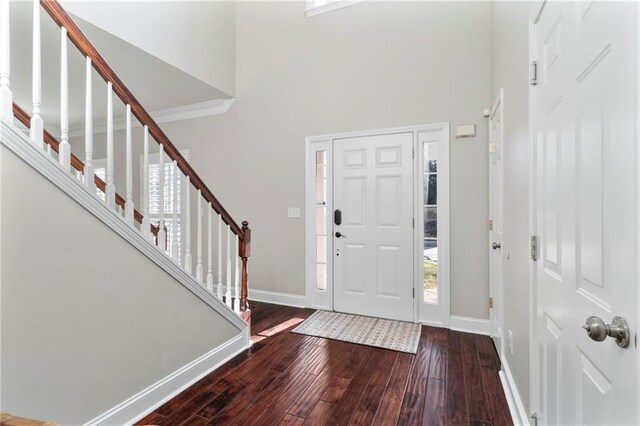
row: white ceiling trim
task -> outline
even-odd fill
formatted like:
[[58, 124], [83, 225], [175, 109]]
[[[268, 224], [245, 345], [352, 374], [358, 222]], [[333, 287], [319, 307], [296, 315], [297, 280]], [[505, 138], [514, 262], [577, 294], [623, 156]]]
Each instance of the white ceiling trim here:
[[[155, 122], [159, 124], [222, 114], [226, 113], [234, 102], [234, 98], [229, 99], [222, 99], [163, 109], [149, 113]], [[126, 129], [126, 117], [114, 118], [114, 131]], [[94, 134], [103, 133], [107, 131], [107, 123], [105, 121], [94, 123], [93, 128]], [[83, 124], [82, 126], [72, 127], [69, 132], [70, 137], [76, 137], [84, 135], [85, 128]], [[140, 127], [140, 124], [135, 120], [131, 127]]]

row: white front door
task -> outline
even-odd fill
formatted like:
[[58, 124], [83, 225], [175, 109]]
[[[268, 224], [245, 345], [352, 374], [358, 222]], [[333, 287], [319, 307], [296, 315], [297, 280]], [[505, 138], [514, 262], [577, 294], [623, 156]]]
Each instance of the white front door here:
[[337, 311], [410, 321], [414, 320], [413, 301], [413, 158], [413, 132], [340, 139], [333, 140], [334, 200], [334, 212], [340, 210], [341, 220], [334, 215], [333, 235], [334, 245], [334, 309]]
[[[540, 239], [540, 258], [535, 264], [536, 318], [537, 397], [539, 424], [584, 425], [640, 424], [640, 359], [635, 340], [638, 329], [638, 171], [637, 107], [638, 55], [637, 35], [638, 3], [631, 2], [547, 2], [533, 25], [534, 58], [538, 63], [538, 84], [532, 91], [534, 106], [535, 168], [535, 227]], [[591, 339], [582, 327], [589, 316], [597, 316], [610, 325], [614, 316], [624, 317], [630, 329], [631, 339], [628, 348], [621, 348], [611, 336], [599, 342]], [[591, 324], [592, 333], [596, 332], [595, 319]]]
[[490, 312], [491, 334], [499, 353], [502, 354], [502, 295], [503, 259], [502, 241], [503, 237], [503, 129], [503, 90], [500, 88], [500, 93], [493, 105], [489, 119], [490, 145], [489, 153], [490, 165], [490, 222], [489, 226], [491, 250], [490, 261]]

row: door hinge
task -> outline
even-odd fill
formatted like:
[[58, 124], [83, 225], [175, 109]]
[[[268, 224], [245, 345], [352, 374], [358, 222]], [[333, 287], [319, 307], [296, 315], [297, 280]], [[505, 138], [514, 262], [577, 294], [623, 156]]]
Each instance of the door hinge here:
[[530, 416], [530, 417], [532, 421], [532, 426], [537, 426], [538, 422], [538, 413], [536, 412], [532, 412]]
[[494, 305], [493, 299], [491, 296], [489, 299], [489, 306], [492, 310]]
[[489, 220], [489, 230], [492, 231], [493, 231], [494, 227], [493, 226], [493, 220]]
[[531, 236], [531, 259], [536, 262], [539, 258], [539, 237], [537, 236]]
[[412, 295], [413, 299], [415, 299], [415, 288], [413, 288]]
[[415, 147], [412, 146], [412, 159], [415, 158]]
[[530, 79], [530, 85], [535, 87], [538, 83], [538, 66], [537, 61], [532, 61], [530, 64], [530, 71], [529, 69], [530, 75], [529, 74]]
[[412, 218], [412, 226], [415, 230], [415, 218], [416, 217]]

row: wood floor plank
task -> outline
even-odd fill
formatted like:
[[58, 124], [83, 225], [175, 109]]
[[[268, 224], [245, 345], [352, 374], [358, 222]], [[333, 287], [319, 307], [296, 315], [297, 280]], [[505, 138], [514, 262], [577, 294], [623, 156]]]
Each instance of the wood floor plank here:
[[426, 388], [432, 349], [431, 345], [424, 347], [419, 347], [416, 356], [416, 358], [413, 363], [409, 381], [407, 388], [407, 392], [412, 394], [425, 396]]
[[424, 402], [425, 400], [423, 395], [421, 395], [410, 393], [405, 393], [397, 425], [416, 425], [421, 423], [421, 419]]
[[309, 415], [304, 424], [306, 425], [317, 426], [332, 424], [331, 419], [332, 414], [335, 409], [335, 405], [324, 401], [320, 400], [316, 405]]
[[491, 423], [491, 417], [487, 395], [482, 376], [480, 365], [480, 361], [474, 336], [468, 333], [463, 333], [462, 336], [464, 379], [468, 413], [470, 419]]
[[305, 420], [302, 418], [289, 414], [287, 414], [279, 424], [281, 426], [299, 426], [303, 424], [304, 424]]
[[449, 349], [447, 361], [447, 383], [446, 422], [448, 424], [455, 425], [466, 424], [469, 418], [467, 406], [464, 373], [464, 367], [462, 350], [462, 334], [451, 330], [449, 333]]
[[361, 365], [344, 393], [336, 405], [329, 420], [331, 422], [336, 422], [340, 420], [344, 422], [351, 417], [358, 405], [373, 372], [377, 367], [379, 362], [380, 356], [384, 351], [376, 348], [364, 347], [365, 356]]
[[159, 414], [156, 412], [152, 412], [137, 422], [136, 421], [136, 425], [143, 426], [149, 425], [153, 425], [163, 421], [165, 417], [163, 415]]
[[307, 373], [302, 373], [291, 382], [291, 383], [272, 403], [268, 405], [261, 415], [256, 416], [255, 424], [267, 425], [278, 424], [284, 417], [287, 413], [287, 409], [292, 406], [295, 401], [299, 398], [315, 379], [315, 375]]
[[385, 391], [385, 387], [377, 385], [371, 386], [370, 384], [367, 388], [359, 403], [357, 408], [351, 418], [349, 424], [352, 425], [371, 425], [376, 415]]
[[509, 426], [513, 425], [509, 411], [508, 405], [498, 373], [500, 366], [499, 359], [492, 340], [486, 336], [475, 336], [477, 346], [479, 353], [481, 372], [486, 391], [488, 401], [492, 424], [498, 426]]
[[409, 376], [414, 358], [414, 356], [409, 354], [404, 353], [398, 355], [392, 371], [389, 383], [385, 391], [374, 422], [377, 425], [383, 425], [396, 424], [399, 417]]
[[446, 396], [446, 385], [445, 381], [432, 378], [428, 378], [427, 392], [425, 398], [425, 402], [423, 407], [422, 420], [422, 425], [445, 425], [445, 408], [447, 399]]
[[448, 349], [434, 344], [431, 348], [431, 356], [429, 366], [428, 378], [433, 379], [437, 379], [446, 381], [447, 373], [447, 353]]

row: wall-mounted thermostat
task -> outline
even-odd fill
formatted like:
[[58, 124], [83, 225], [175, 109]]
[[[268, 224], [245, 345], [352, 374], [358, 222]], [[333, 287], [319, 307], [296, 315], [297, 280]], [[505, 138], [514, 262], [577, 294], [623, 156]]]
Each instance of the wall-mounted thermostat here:
[[456, 138], [464, 138], [475, 137], [476, 135], [476, 125], [474, 124], [467, 124], [465, 125], [460, 125], [456, 126], [456, 130], [455, 135]]

